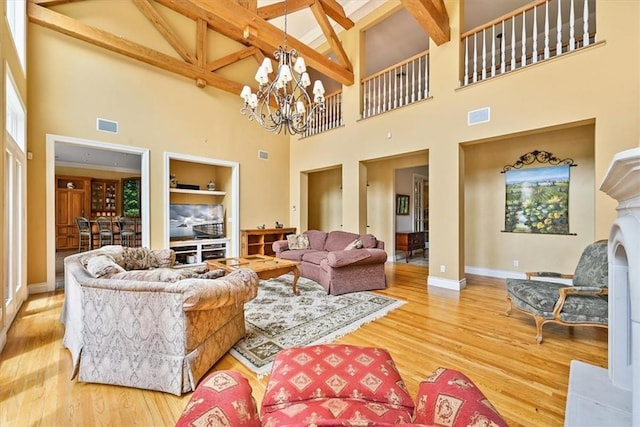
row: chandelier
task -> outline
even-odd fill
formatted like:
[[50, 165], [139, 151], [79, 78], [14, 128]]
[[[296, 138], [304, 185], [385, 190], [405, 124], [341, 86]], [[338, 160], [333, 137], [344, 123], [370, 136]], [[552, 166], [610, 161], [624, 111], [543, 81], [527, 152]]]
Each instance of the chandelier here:
[[257, 92], [253, 93], [249, 86], [244, 86], [240, 95], [244, 101], [244, 106], [240, 109], [241, 114], [248, 114], [249, 121], [254, 120], [267, 130], [278, 134], [284, 129], [285, 134], [300, 134], [306, 132], [313, 123], [316, 117], [324, 111], [324, 96], [325, 90], [320, 80], [314, 81], [312, 97], [306, 92], [311, 83], [304, 59], [298, 55], [295, 49], [287, 50], [287, 5], [285, 0], [284, 29], [284, 47], [280, 46], [273, 54], [278, 63], [277, 72], [273, 80], [269, 82], [269, 75], [273, 73], [272, 60], [266, 57], [255, 74], [255, 79], [259, 85]]

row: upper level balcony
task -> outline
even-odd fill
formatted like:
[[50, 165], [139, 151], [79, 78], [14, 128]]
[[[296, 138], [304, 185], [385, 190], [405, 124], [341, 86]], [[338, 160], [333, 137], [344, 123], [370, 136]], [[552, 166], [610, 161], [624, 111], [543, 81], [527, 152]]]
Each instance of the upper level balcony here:
[[[597, 42], [596, 31], [595, 0], [537, 0], [523, 5], [523, 1], [503, 2], [505, 8], [522, 5], [463, 32], [460, 36], [460, 48], [459, 79], [461, 88], [551, 59], [584, 48]], [[429, 40], [428, 35], [418, 27], [423, 39], [408, 39], [408, 28], [416, 23], [406, 10], [402, 10], [384, 19], [390, 21], [386, 26], [381, 22], [365, 32], [387, 31], [389, 27], [404, 29], [401, 46], [396, 45], [391, 41], [373, 48], [365, 47], [363, 64], [365, 77], [360, 80], [360, 91], [361, 101], [358, 116], [364, 119], [401, 108], [427, 99], [431, 96]], [[327, 112], [304, 136], [311, 136], [343, 125], [342, 91], [339, 90], [327, 98]], [[383, 67], [385, 58], [396, 58], [404, 46], [409, 44], [414, 45], [414, 53]], [[467, 0], [465, 8], [467, 16], [473, 16], [473, 7], [483, 7], [481, 0]], [[365, 34], [364, 41], [367, 46], [369, 34]], [[477, 24], [469, 18], [469, 25]]]

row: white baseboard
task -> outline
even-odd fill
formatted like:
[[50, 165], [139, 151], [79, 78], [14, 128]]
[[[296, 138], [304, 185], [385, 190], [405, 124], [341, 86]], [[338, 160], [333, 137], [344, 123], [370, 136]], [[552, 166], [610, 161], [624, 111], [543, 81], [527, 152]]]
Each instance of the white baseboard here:
[[466, 287], [466, 279], [456, 280], [446, 279], [433, 276], [429, 274], [427, 281], [428, 286], [432, 286], [452, 290], [460, 291]]
[[[504, 270], [497, 270], [478, 267], [465, 266], [465, 273], [490, 277], [506, 279], [512, 278], [517, 279], [526, 279], [526, 274], [523, 272]], [[547, 277], [536, 277], [531, 279], [533, 280], [560, 283], [571, 285], [573, 280], [569, 279]]]
[[48, 292], [52, 291], [50, 290], [47, 282], [39, 282], [41, 283], [36, 283], [28, 285], [28, 290], [30, 295], [35, 294]]

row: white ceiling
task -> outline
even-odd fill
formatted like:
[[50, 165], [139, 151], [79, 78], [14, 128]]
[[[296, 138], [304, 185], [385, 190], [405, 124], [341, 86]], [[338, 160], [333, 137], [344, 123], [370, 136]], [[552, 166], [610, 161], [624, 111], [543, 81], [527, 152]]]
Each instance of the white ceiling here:
[[[422, 28], [404, 8], [399, 8], [398, 12], [367, 30], [365, 35], [366, 39], [367, 75], [383, 69], [413, 55], [428, 49], [430, 41]], [[55, 153], [56, 165], [78, 166], [127, 171], [140, 171], [140, 156], [132, 154], [80, 146], [73, 144], [56, 143]], [[463, 31], [469, 30], [530, 2], [530, 0], [466, 0]], [[316, 48], [324, 43], [325, 39], [310, 9], [307, 8], [287, 15], [287, 32], [304, 43]], [[355, 22], [390, 0], [338, 0], [348, 17]], [[269, 21], [276, 26], [284, 30], [284, 16]], [[282, 0], [258, 0], [258, 7], [265, 6]], [[339, 33], [344, 29], [334, 24], [335, 31]]]

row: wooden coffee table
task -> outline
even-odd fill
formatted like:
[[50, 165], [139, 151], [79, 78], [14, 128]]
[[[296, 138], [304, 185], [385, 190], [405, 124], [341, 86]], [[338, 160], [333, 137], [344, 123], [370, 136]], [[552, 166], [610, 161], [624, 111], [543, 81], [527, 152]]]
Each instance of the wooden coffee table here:
[[278, 277], [288, 273], [293, 273], [294, 276], [292, 286], [293, 293], [299, 296], [299, 291], [297, 288], [297, 282], [301, 273], [298, 268], [299, 262], [282, 259], [264, 255], [249, 255], [242, 257], [214, 259], [206, 261], [210, 270], [217, 269], [222, 269], [228, 272], [243, 268], [249, 269], [255, 272], [261, 280], [265, 280]]

